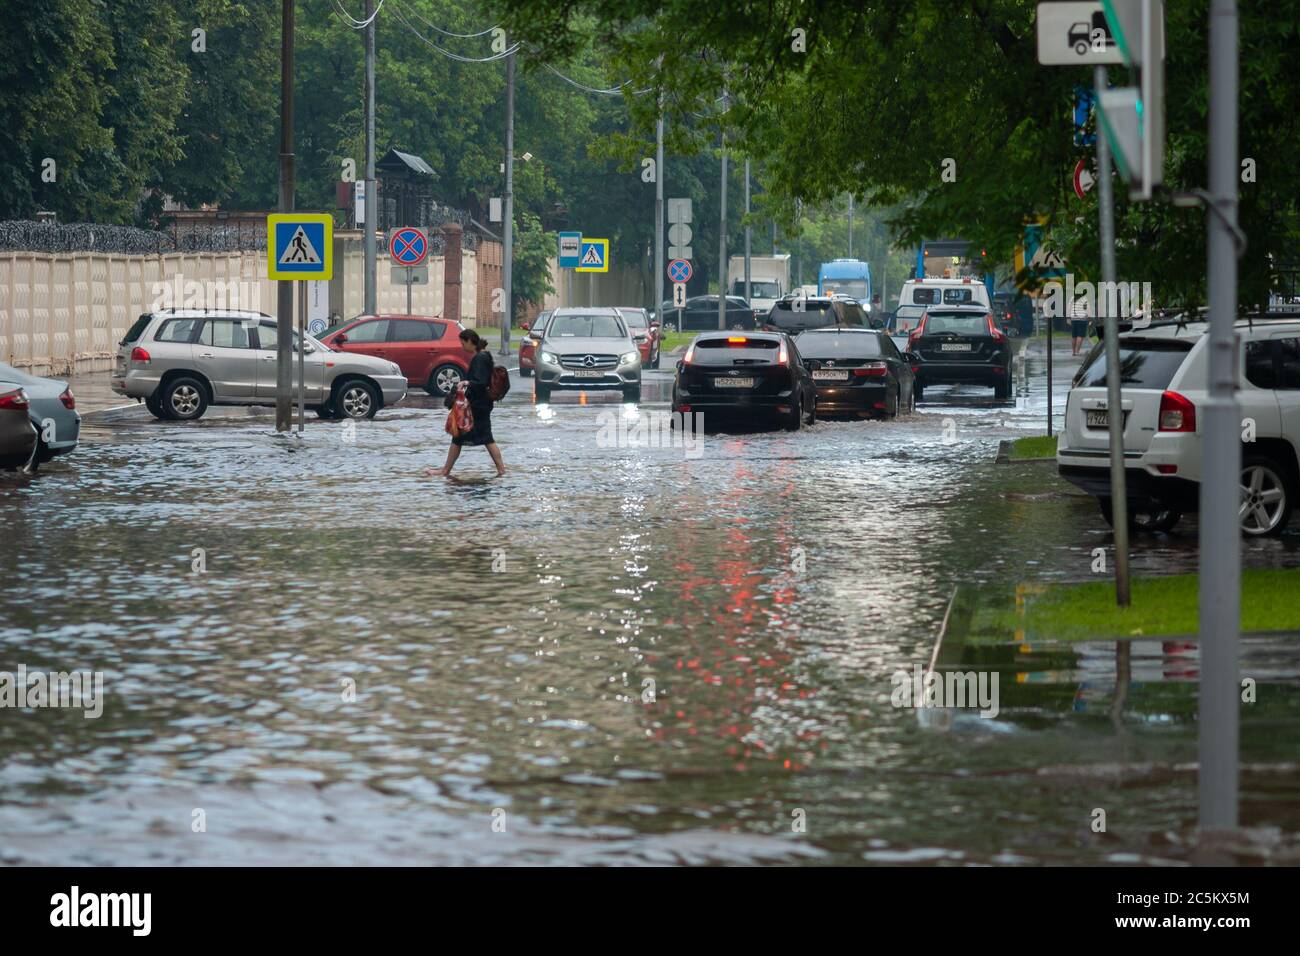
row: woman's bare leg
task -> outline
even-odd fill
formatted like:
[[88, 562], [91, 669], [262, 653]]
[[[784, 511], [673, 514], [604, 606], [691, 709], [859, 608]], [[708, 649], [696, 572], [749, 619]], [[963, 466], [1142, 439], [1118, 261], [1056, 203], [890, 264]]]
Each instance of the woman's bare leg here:
[[505, 473], [505, 468], [501, 452], [498, 445], [495, 442], [485, 445], [493, 462], [497, 469], [498, 476], [503, 476]]
[[449, 448], [448, 454], [444, 466], [440, 469], [426, 469], [426, 475], [434, 477], [444, 477], [449, 475], [460, 454], [460, 446], [454, 443]]

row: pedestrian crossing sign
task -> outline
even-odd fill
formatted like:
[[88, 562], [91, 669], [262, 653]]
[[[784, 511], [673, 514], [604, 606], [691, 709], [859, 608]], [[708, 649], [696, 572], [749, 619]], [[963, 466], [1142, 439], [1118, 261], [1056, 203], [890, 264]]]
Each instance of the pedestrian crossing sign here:
[[608, 252], [609, 240], [588, 238], [584, 236], [581, 240], [579, 263], [575, 270], [577, 272], [609, 272]]
[[291, 213], [268, 214], [267, 231], [268, 278], [275, 280], [332, 280], [333, 262], [333, 217], [329, 214]]

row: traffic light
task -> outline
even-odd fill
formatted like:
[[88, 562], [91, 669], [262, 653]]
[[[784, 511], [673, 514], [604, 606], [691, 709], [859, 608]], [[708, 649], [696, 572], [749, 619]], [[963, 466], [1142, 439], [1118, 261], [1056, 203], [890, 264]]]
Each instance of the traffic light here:
[[1164, 24], [1162, 0], [1101, 0], [1106, 19], [1125, 63], [1139, 75], [1139, 86], [1098, 91], [1099, 118], [1120, 175], [1130, 186], [1130, 198], [1140, 200], [1150, 199], [1156, 186], [1162, 182], [1164, 150]]

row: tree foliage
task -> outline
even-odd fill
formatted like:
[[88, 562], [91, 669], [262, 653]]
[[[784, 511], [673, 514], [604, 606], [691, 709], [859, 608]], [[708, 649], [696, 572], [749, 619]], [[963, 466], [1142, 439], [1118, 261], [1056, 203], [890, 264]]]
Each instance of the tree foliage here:
[[[1095, 275], [1099, 258], [1095, 197], [1079, 202], [1068, 187], [1071, 169], [1085, 153], [1073, 145], [1070, 116], [1074, 85], [1091, 81], [1090, 71], [1037, 65], [1034, 0], [913, 0], [909, 3], [778, 0], [766, 5], [648, 0], [496, 0], [513, 30], [551, 55], [561, 56], [589, 40], [588, 22], [631, 78], [630, 89], [650, 88], [652, 96], [627, 96], [636, 129], [649, 130], [661, 94], [672, 125], [683, 127], [725, 88], [731, 104], [720, 118], [745, 151], [764, 163], [773, 193], [785, 200], [785, 221], [792, 221], [794, 200], [820, 204], [850, 190], [865, 204], [898, 207], [890, 220], [897, 242], [914, 245], [931, 236], [962, 236], [985, 248], [996, 261], [1010, 262], [1028, 217], [1045, 216], [1053, 242], [1079, 273]], [[1266, 296], [1277, 261], [1295, 258], [1300, 168], [1289, 160], [1300, 114], [1300, 69], [1293, 51], [1300, 34], [1300, 0], [1241, 0], [1241, 155], [1255, 159], [1261, 171], [1255, 183], [1242, 183], [1240, 220], [1251, 246], [1241, 264], [1243, 299], [1257, 303]], [[1161, 304], [1201, 300], [1205, 287], [1204, 214], [1163, 204], [1129, 204], [1122, 191], [1117, 210], [1120, 277], [1152, 281]], [[1206, 185], [1208, 0], [1167, 5], [1167, 183], [1178, 191]], [[941, 179], [945, 158], [956, 163], [956, 181]], [[795, 30], [801, 30], [807, 50], [799, 51]]]

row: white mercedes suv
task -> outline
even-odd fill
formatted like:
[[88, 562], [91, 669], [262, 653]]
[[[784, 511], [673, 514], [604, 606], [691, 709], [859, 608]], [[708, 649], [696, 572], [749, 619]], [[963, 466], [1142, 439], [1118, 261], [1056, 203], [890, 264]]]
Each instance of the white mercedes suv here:
[[[1206, 321], [1161, 321], [1120, 335], [1120, 352], [1124, 453], [1130, 524], [1137, 530], [1166, 531], [1173, 527], [1184, 514], [1198, 509], [1203, 452], [1203, 421], [1196, 411], [1208, 399]], [[1241, 525], [1247, 536], [1280, 534], [1288, 524], [1300, 485], [1300, 314], [1263, 315], [1237, 320], [1239, 400], [1242, 422]], [[1099, 342], [1082, 366], [1067, 399], [1064, 430], [1058, 442], [1058, 472], [1065, 478], [1096, 497], [1105, 520], [1112, 521], [1105, 345]]]

